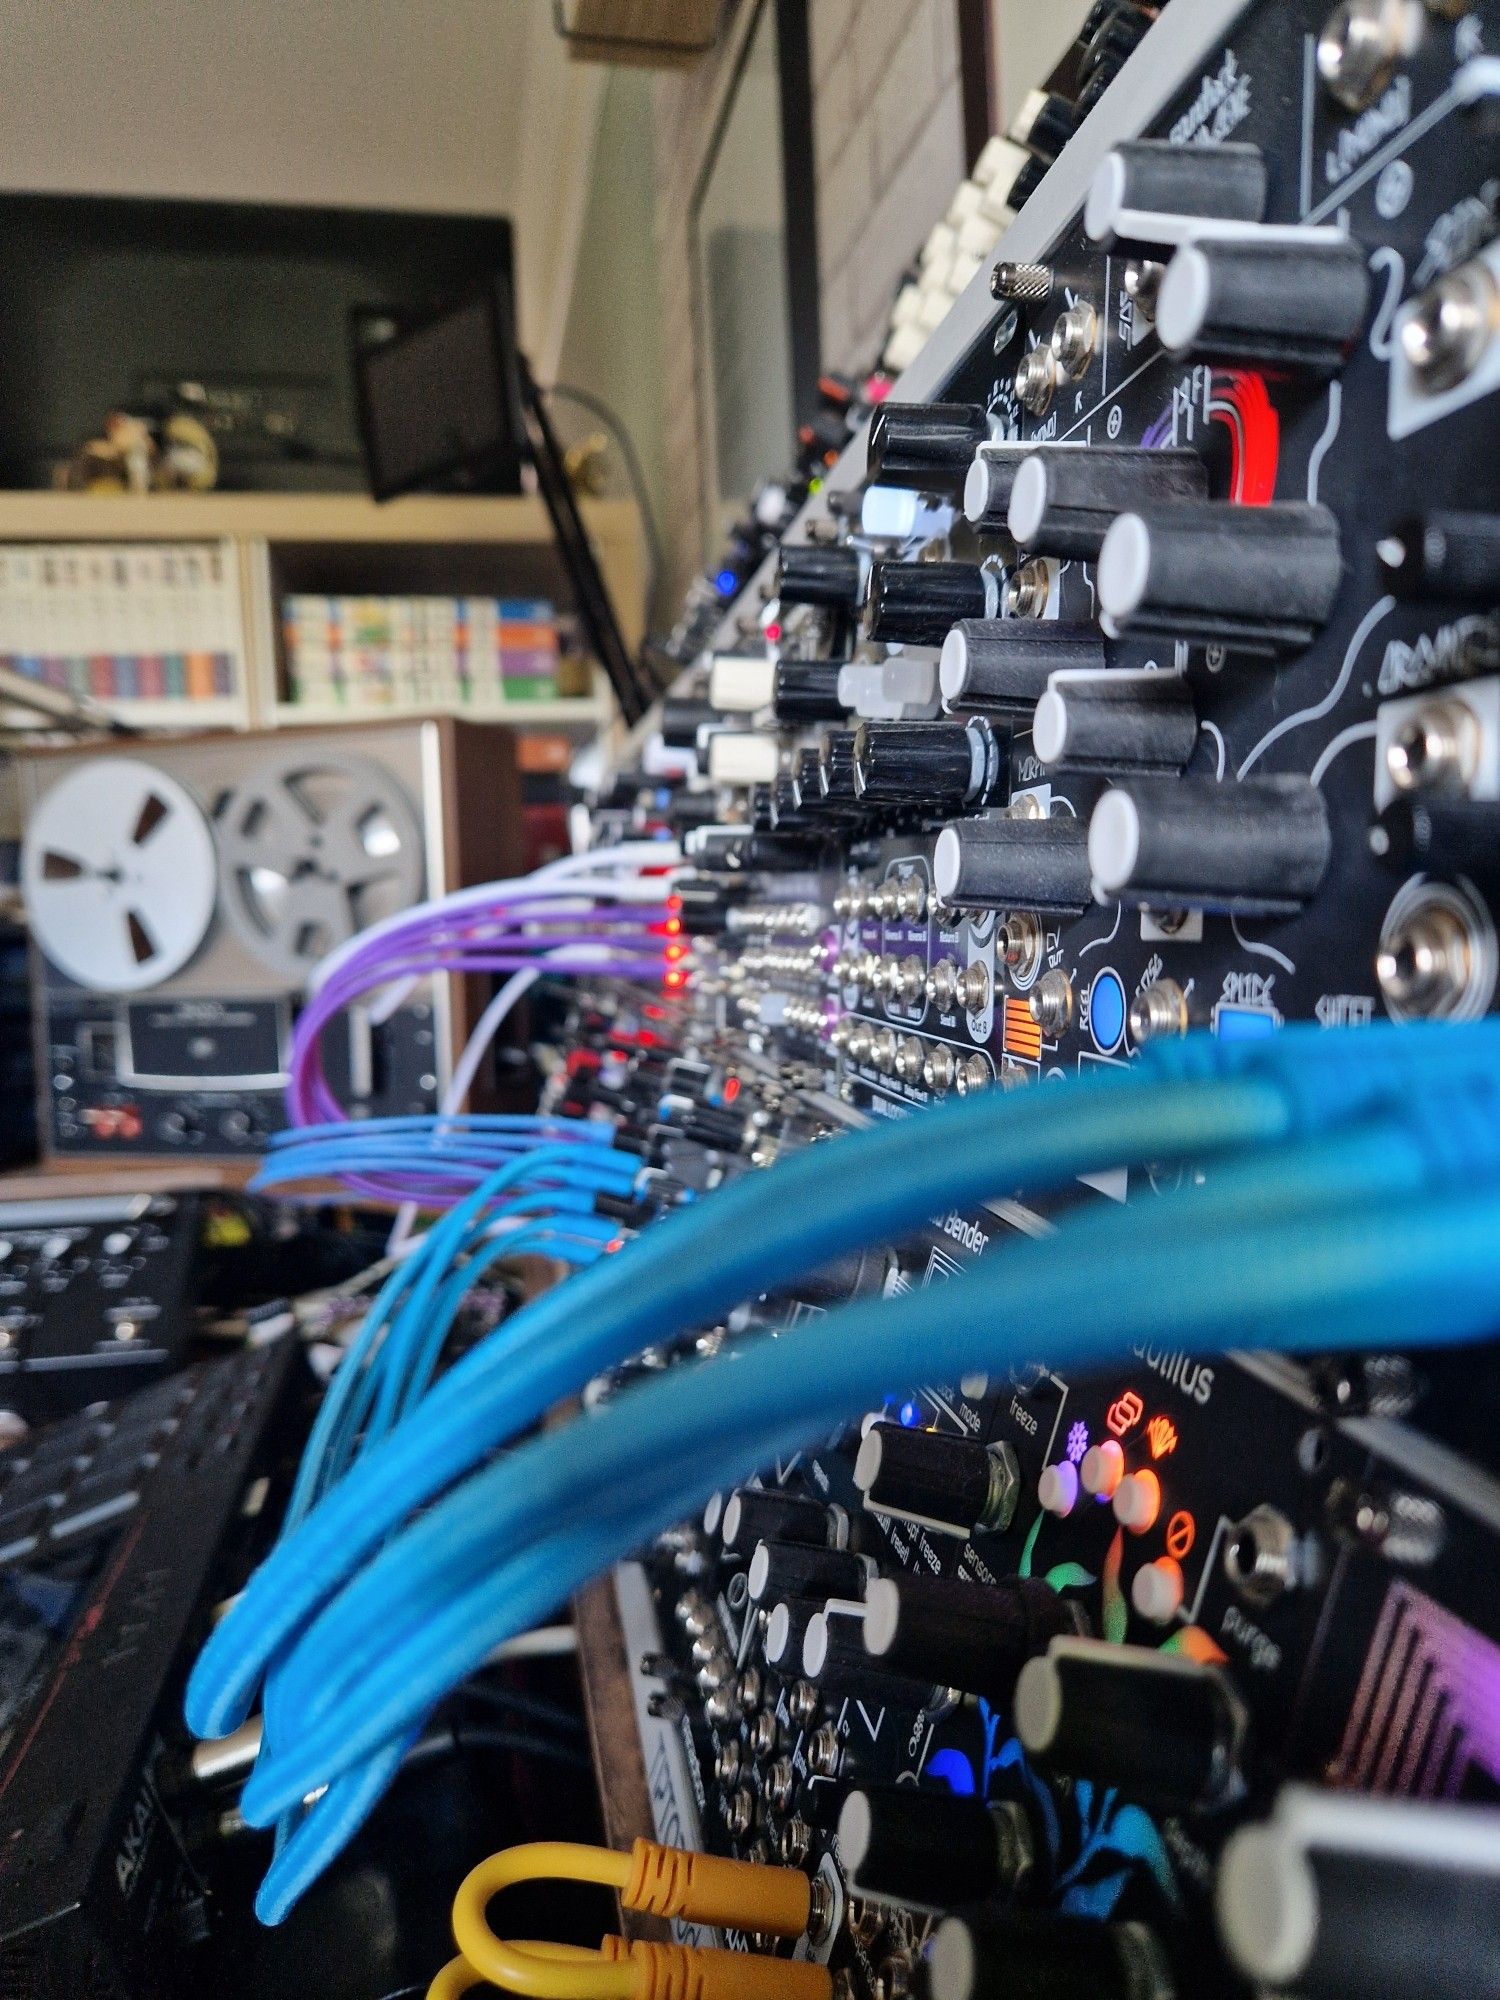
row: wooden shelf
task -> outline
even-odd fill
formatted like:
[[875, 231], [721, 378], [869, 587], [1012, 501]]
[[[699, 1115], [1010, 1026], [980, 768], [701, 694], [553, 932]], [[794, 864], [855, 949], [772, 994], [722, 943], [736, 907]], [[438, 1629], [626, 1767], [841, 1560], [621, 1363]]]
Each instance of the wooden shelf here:
[[336, 704], [276, 703], [274, 717], [277, 726], [324, 726], [341, 723], [368, 723], [399, 720], [412, 716], [450, 716], [470, 722], [503, 724], [518, 729], [552, 727], [602, 727], [613, 717], [613, 704], [605, 697], [577, 697], [474, 705], [457, 702], [430, 702], [409, 707], [397, 703], [387, 707], [353, 708]]
[[[535, 496], [502, 497], [416, 496], [380, 505], [362, 495], [225, 493], [139, 495], [100, 495], [39, 492], [0, 492], [0, 540], [185, 540], [236, 537], [290, 544], [402, 544], [551, 543], [551, 526], [542, 500]], [[581, 512], [596, 543], [633, 542], [639, 531], [637, 511], [629, 501], [584, 501]]]
[[[550, 597], [568, 609], [572, 594], [544, 503], [537, 495], [506, 497], [416, 496], [381, 505], [360, 494], [237, 493], [118, 495], [0, 491], [0, 542], [224, 541], [236, 548], [245, 623], [245, 687], [235, 698], [191, 703], [124, 701], [112, 704], [122, 718], [147, 730], [352, 723], [439, 712], [526, 727], [605, 728], [616, 711], [601, 679], [594, 695], [474, 709], [459, 704], [374, 710], [288, 702], [281, 652], [280, 602], [288, 591], [359, 595], [442, 594]], [[633, 501], [583, 501], [581, 511], [629, 647], [639, 646], [645, 627], [645, 559], [640, 517]]]

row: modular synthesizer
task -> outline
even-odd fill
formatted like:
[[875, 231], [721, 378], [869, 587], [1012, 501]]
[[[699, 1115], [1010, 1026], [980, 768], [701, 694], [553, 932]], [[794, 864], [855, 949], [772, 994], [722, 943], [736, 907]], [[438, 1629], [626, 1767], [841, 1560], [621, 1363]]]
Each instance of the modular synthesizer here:
[[[1500, 378], [1500, 14], [1468, 5], [1174, 4], [1160, 17], [1096, 7], [1140, 44], [1089, 117], [1059, 96], [1028, 107], [1045, 174], [1001, 245], [985, 298], [969, 295], [873, 417], [663, 706], [646, 778], [622, 773], [597, 816], [598, 839], [676, 832], [693, 870], [676, 884], [688, 953], [658, 1001], [603, 983], [578, 1001], [556, 1106], [611, 1116], [666, 1187], [722, 1183], [807, 1145], [955, 1094], [1049, 1086], [1204, 1028], [1228, 1044], [1272, 1038], [1283, 1024], [1477, 1019], [1494, 1009], [1500, 802], [1500, 501], [1493, 395]], [[1009, 1306], [1025, 1366], [892, 1393], [859, 1424], [719, 1495], [615, 1582], [656, 1835], [809, 1870], [824, 1886], [810, 1945], [848, 1996], [1428, 1992], [1492, 1990], [1500, 1923], [1495, 1821], [1457, 1808], [1500, 1801], [1499, 1460], [1481, 1410], [1493, 1410], [1494, 1350], [1453, 1375], [1398, 1351], [1302, 1364], [1242, 1352], [1209, 1360], [1144, 1337], [1125, 1366], [1081, 1376], [1048, 1365], [1049, 1299], [1021, 1294]], [[752, 1327], [790, 1329], [846, 1300], [938, 1285], [1015, 1232], [1039, 1237], [1082, 1202], [1150, 1202], [1192, 1173], [1179, 1165], [1092, 1174], [1060, 1197], [961, 1210], [695, 1336], [696, 1352]]]
[[[288, 1055], [293, 1113], [257, 1185], [344, 1186], [402, 1207], [389, 1260], [327, 1391], [279, 1543], [205, 1641], [184, 1704], [198, 1738], [256, 1737], [238, 1816], [277, 1835], [255, 1912], [279, 1925], [360, 1830], [441, 1704], [571, 1603], [610, 1850], [540, 1839], [492, 1855], [461, 1881], [435, 2000], [488, 1983], [549, 2000], [1251, 2000], [1409, 2000], [1500, 1993], [1500, 941], [1500, 437], [1500, 4], [1495, 0], [1098, 0], [1068, 58], [1015, 123], [1014, 223], [901, 379], [871, 383], [794, 519], [767, 505], [711, 635], [700, 588], [668, 652], [684, 670], [625, 743], [562, 861], [402, 912], [329, 953]], [[523, 993], [543, 1087], [534, 1114], [378, 1120], [346, 1116], [318, 1050], [331, 1016], [433, 968], [507, 974], [455, 1071], [459, 1085]], [[506, 1942], [518, 1886], [557, 1879], [616, 1891], [624, 1930], [602, 1944]], [[561, 1276], [439, 1369], [464, 1296], [523, 1251]]]

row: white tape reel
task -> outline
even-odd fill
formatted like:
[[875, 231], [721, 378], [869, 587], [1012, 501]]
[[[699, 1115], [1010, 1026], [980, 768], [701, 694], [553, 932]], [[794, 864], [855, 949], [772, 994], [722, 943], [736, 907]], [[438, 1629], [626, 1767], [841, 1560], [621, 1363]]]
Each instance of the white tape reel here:
[[286, 755], [256, 766], [216, 809], [214, 822], [224, 914], [235, 931], [256, 956], [300, 987], [320, 958], [362, 928], [421, 899], [424, 869], [420, 822], [401, 785], [387, 768], [368, 758], [321, 749]]
[[179, 782], [142, 760], [103, 757], [69, 771], [41, 799], [26, 830], [21, 853], [21, 885], [33, 932], [44, 955], [68, 977], [95, 991], [132, 992], [156, 986], [188, 964], [207, 932], [216, 907], [217, 871], [213, 839], [203, 811]]

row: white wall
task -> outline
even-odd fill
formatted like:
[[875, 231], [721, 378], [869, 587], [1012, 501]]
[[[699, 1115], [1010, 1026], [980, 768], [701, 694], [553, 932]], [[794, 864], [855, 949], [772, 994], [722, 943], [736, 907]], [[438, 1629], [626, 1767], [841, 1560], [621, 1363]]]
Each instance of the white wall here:
[[559, 338], [590, 161], [602, 72], [569, 63], [542, 0], [283, 0], [0, 0], [0, 52], [5, 68], [4, 114], [0, 121], [0, 185], [11, 189], [157, 195], [509, 214], [518, 226], [522, 335], [543, 363]]

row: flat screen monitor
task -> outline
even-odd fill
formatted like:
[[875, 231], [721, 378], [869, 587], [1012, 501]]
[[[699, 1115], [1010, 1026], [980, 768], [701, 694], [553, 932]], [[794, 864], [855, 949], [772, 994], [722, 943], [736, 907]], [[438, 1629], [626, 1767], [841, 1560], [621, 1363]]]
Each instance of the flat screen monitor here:
[[42, 487], [115, 408], [152, 416], [181, 406], [194, 410], [217, 437], [222, 487], [261, 490], [361, 490], [365, 481], [350, 334], [380, 339], [443, 304], [495, 283], [511, 296], [512, 230], [506, 218], [63, 195], [7, 194], [0, 204], [0, 486]]

